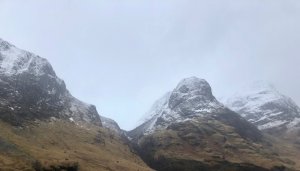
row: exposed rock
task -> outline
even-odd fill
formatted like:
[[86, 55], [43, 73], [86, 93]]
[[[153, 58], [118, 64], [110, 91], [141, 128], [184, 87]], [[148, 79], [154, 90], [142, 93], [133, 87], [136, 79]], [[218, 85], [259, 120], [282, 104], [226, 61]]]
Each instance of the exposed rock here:
[[69, 93], [63, 80], [57, 77], [52, 67], [47, 60], [29, 52], [19, 49], [7, 42], [0, 39], [0, 119], [1, 119], [14, 125], [21, 125], [25, 122], [29, 121], [50, 119], [51, 117], [74, 121], [78, 124], [84, 124], [89, 123], [99, 125], [101, 125], [101, 120], [96, 110], [95, 106], [84, 103], [75, 98]]
[[242, 118], [236, 113], [231, 111], [222, 104], [216, 100], [216, 98], [212, 95], [211, 88], [205, 80], [194, 77], [183, 79], [171, 93], [167, 93], [162, 99], [158, 100], [148, 113], [151, 116], [145, 117], [144, 123], [143, 123], [135, 129], [128, 134], [134, 138], [146, 134], [150, 134], [156, 131], [165, 129], [172, 124], [177, 123], [184, 122], [190, 120], [194, 120], [198, 118], [213, 118], [233, 127], [236, 128], [237, 132], [243, 137], [248, 138], [254, 141], [259, 141], [261, 138], [261, 133], [252, 125]]
[[103, 127], [107, 128], [119, 134], [122, 134], [123, 132], [123, 130], [121, 130], [118, 124], [113, 120], [109, 118], [102, 116], [101, 115], [101, 119]]

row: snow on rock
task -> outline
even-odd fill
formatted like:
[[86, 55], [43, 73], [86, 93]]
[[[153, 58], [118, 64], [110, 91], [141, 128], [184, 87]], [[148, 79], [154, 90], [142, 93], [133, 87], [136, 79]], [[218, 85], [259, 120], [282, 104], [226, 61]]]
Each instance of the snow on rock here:
[[300, 117], [300, 109], [292, 99], [282, 94], [272, 85], [263, 81], [259, 81], [254, 83], [254, 84], [242, 89], [233, 96], [224, 102], [229, 108], [235, 111], [245, 118], [249, 121], [256, 125], [259, 129], [264, 130], [274, 128], [286, 128], [286, 127], [290, 128], [297, 125]]
[[4, 40], [0, 39], [0, 115], [0, 119], [11, 123], [15, 125], [19, 125], [28, 120], [45, 119], [56, 118], [65, 119], [81, 125], [92, 123], [92, 124], [101, 125], [100, 117], [97, 112], [95, 106], [84, 103], [72, 96], [66, 88], [64, 81], [57, 77], [51, 65], [47, 60], [36, 55], [18, 48]]
[[219, 102], [218, 102], [212, 94], [210, 85], [204, 80], [196, 77], [192, 77], [181, 80], [173, 91], [166, 94], [161, 98], [157, 101], [153, 105], [140, 122], [141, 124], [134, 131], [147, 135], [152, 133], [155, 131], [167, 128], [170, 125], [174, 123], [185, 122], [189, 120], [193, 120], [193, 118], [205, 116], [214, 113], [219, 113], [217, 112], [227, 109]]
[[122, 132], [122, 131], [117, 123], [118, 122], [116, 122], [113, 120], [109, 118], [102, 116], [101, 115], [101, 119], [103, 127], [107, 128], [119, 134], [123, 133]]
[[300, 118], [295, 118], [292, 122], [288, 122], [290, 123], [286, 126], [290, 129], [300, 128]]
[[163, 111], [167, 109], [168, 108], [168, 104], [170, 96], [171, 96], [171, 92], [168, 92], [162, 97], [154, 103], [150, 109], [140, 120], [137, 125], [138, 126], [146, 122], [149, 122], [149, 129], [153, 129], [152, 128], [159, 117], [163, 117], [162, 116]]
[[[0, 72], [8, 75], [12, 75], [19, 74], [25, 72], [29, 72], [36, 75], [41, 75], [46, 74], [49, 70], [53, 69], [49, 63], [46, 59], [40, 57], [32, 53], [19, 49], [13, 45], [12, 45], [5, 41], [1, 40], [0, 41]], [[54, 73], [49, 73], [52, 74]]]
[[69, 121], [74, 122], [74, 119], [72, 117], [68, 119], [71, 120]]

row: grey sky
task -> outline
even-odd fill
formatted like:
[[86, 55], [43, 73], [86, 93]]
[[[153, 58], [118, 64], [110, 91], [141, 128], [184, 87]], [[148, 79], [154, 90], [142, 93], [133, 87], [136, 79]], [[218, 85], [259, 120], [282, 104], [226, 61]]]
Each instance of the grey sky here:
[[211, 84], [214, 94], [218, 97], [227, 96], [246, 83], [256, 80], [264, 80], [272, 82], [282, 92], [292, 97], [300, 105], [300, 95], [299, 91], [300, 83], [300, 0], [294, 0], [149, 0], [47, 0], [0, 0], [0, 37], [23, 49], [31, 51], [49, 60], [57, 73], [64, 80], [72, 94], [84, 101], [96, 105], [100, 114], [115, 119], [123, 129], [132, 129], [135, 123], [148, 109], [156, 99], [175, 87], [178, 81], [185, 77], [194, 76], [206, 79]]

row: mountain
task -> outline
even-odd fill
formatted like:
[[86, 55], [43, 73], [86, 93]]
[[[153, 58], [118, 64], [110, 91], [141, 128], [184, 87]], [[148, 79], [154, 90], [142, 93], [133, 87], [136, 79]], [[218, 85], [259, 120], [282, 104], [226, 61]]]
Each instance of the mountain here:
[[95, 106], [84, 103], [72, 96], [66, 88], [64, 81], [57, 77], [52, 67], [47, 60], [29, 52], [19, 49], [13, 45], [1, 39], [0, 40], [0, 119], [1, 119], [14, 125], [21, 125], [25, 122], [37, 119], [42, 120], [46, 120], [52, 117], [68, 120], [76, 123], [82, 125], [86, 123], [91, 123], [97, 125], [101, 125], [101, 120], [96, 110]]
[[256, 125], [259, 129], [273, 134], [277, 134], [281, 132], [291, 131], [300, 128], [300, 109], [297, 105], [291, 98], [286, 96], [282, 94], [273, 86], [265, 82], [259, 81], [247, 87], [240, 91], [230, 98], [225, 102], [228, 107], [238, 113], [250, 122]]
[[[231, 111], [218, 101], [216, 99], [212, 94], [211, 87], [205, 80], [194, 77], [190, 77], [182, 80], [172, 92], [168, 93], [160, 99], [156, 101], [150, 111], [146, 113], [150, 115], [144, 118], [144, 123], [131, 132], [132, 136], [136, 136], [141, 134], [145, 135], [150, 134], [156, 131], [166, 129], [171, 125], [175, 123], [180, 123], [188, 121], [192, 121], [196, 119], [203, 118], [215, 118], [221, 120], [230, 124], [235, 124], [230, 121], [227, 117], [231, 117], [233, 119], [237, 119], [241, 122], [252, 129], [248, 130], [239, 129], [241, 135], [253, 140], [254, 141], [259, 141], [261, 138], [261, 134], [257, 129], [235, 113]], [[224, 113], [231, 113], [227, 115], [221, 115]]]
[[102, 125], [107, 126], [107, 119], [103, 119], [103, 125], [95, 106], [87, 104], [73, 97], [67, 89], [64, 81], [58, 78], [49, 62], [45, 59], [34, 54], [20, 49], [0, 38], [0, 145], [0, 170], [27, 171], [61, 171], [65, 170], [72, 171], [104, 171], [119, 170], [130, 171], [134, 170], [147, 171], [151, 170], [130, 147], [128, 140], [111, 130], [105, 129]]
[[257, 128], [236, 113], [228, 109], [213, 96], [210, 85], [205, 80], [194, 77], [182, 79], [172, 92], [168, 93], [156, 102], [144, 118], [144, 122], [139, 126], [128, 133], [135, 145], [141, 156], [148, 165], [159, 171], [178, 171], [215, 170], [219, 171], [228, 170], [285, 170], [286, 166], [291, 167], [292, 161], [286, 162], [279, 158], [272, 150], [271, 145]]

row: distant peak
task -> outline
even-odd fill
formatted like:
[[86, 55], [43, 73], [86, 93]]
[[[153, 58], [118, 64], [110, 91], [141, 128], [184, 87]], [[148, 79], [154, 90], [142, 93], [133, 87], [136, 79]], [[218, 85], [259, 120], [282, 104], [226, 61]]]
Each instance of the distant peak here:
[[195, 77], [188, 77], [190, 78], [186, 78], [180, 81], [175, 89], [175, 90], [179, 91], [183, 93], [187, 93], [188, 92], [197, 90], [198, 91], [207, 91], [211, 92], [211, 88], [209, 84], [206, 80]]

